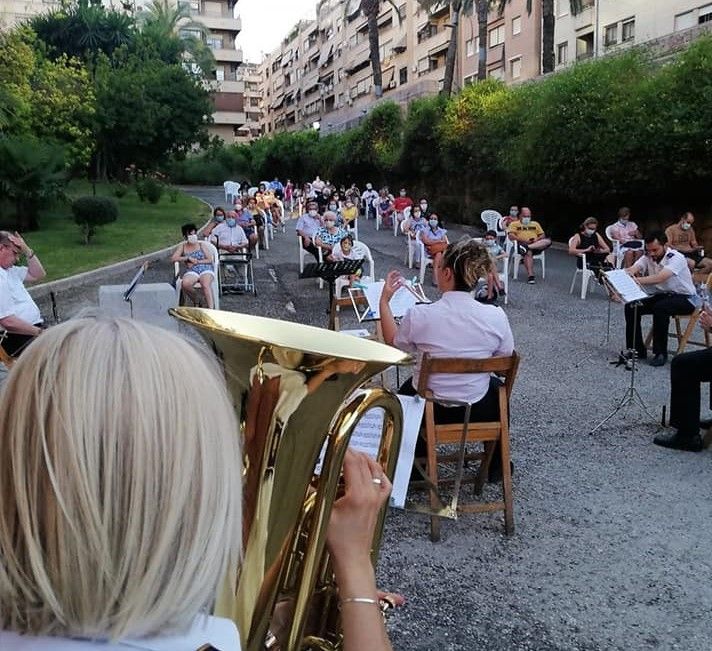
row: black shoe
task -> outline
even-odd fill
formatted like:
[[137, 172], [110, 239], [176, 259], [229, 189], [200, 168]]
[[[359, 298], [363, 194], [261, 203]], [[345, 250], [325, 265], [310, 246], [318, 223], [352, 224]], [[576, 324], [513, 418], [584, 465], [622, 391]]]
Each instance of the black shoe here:
[[[498, 483], [502, 481], [503, 477], [501, 463], [498, 458], [495, 463], [495, 459], [491, 459], [490, 466], [488, 470], [488, 474], [487, 483]], [[512, 477], [514, 473], [514, 466], [513, 461], [510, 460], [510, 473]]]
[[702, 451], [703, 447], [703, 442], [699, 434], [689, 435], [686, 436], [677, 432], [666, 434], [661, 434], [655, 437], [653, 442], [657, 445], [666, 448], [673, 449], [696, 452]]
[[527, 282], [529, 284], [535, 284], [536, 280], [535, 281], [535, 276], [529, 276]]
[[653, 367], [660, 367], [665, 365], [667, 361], [667, 355], [663, 354], [656, 354], [653, 359], [648, 364]]

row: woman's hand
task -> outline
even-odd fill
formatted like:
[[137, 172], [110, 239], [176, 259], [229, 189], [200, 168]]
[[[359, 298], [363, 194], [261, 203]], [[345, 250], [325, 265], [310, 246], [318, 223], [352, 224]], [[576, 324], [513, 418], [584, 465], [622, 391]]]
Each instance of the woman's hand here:
[[398, 270], [392, 270], [387, 275], [381, 297], [381, 300], [388, 302], [396, 292], [404, 283], [404, 279]]
[[378, 463], [363, 453], [347, 451], [344, 462], [345, 494], [334, 503], [327, 532], [327, 545], [332, 556], [337, 577], [355, 571], [366, 562], [370, 563], [370, 555], [374, 533], [380, 510], [391, 492], [391, 484]]

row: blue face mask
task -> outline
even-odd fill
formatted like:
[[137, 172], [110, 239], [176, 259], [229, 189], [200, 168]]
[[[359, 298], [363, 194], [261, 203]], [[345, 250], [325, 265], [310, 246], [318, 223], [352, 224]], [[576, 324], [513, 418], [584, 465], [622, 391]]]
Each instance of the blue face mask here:
[[227, 225], [230, 227], [234, 227], [236, 224], [236, 219], [234, 218], [228, 218], [226, 221]]
[[225, 219], [225, 217], [224, 216], [219, 214], [215, 216], [215, 221], [219, 223], [223, 222]]

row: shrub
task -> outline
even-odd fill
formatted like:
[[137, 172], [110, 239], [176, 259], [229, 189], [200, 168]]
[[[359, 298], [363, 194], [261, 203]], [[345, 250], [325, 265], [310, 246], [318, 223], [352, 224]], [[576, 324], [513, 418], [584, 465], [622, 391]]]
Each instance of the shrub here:
[[94, 236], [98, 226], [114, 222], [118, 217], [118, 206], [116, 201], [110, 197], [92, 196], [83, 196], [74, 200], [71, 207], [75, 222], [80, 226], [85, 244], [89, 244], [92, 236]]
[[159, 202], [164, 190], [163, 183], [152, 177], [148, 176], [136, 181], [136, 191], [141, 201], [148, 201], [153, 204], [155, 204]]
[[176, 203], [178, 199], [179, 194], [179, 190], [177, 188], [173, 187], [169, 187], [168, 189], [168, 193], [169, 197], [171, 203]]
[[122, 198], [126, 195], [128, 191], [128, 187], [123, 183], [119, 183], [114, 186], [113, 191], [114, 195], [118, 198]]

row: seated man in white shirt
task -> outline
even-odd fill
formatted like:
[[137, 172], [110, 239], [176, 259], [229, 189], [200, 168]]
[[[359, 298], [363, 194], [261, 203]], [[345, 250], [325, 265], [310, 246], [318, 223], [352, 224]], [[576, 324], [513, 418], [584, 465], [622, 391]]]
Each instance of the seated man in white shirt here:
[[641, 301], [641, 305], [635, 310], [633, 302], [625, 305], [626, 335], [626, 346], [629, 350], [634, 348], [639, 359], [646, 359], [647, 352], [641, 330], [640, 317], [646, 314], [653, 314], [653, 357], [650, 366], [663, 366], [667, 360], [668, 332], [670, 317], [674, 315], [686, 315], [692, 313], [698, 300], [691, 274], [685, 258], [681, 253], [667, 246], [667, 238], [663, 232], [657, 230], [645, 238], [645, 254], [626, 270], [651, 296]]
[[318, 204], [314, 201], [310, 201], [307, 205], [307, 212], [300, 216], [296, 225], [296, 230], [301, 239], [303, 249], [307, 251], [313, 255], [318, 262], [319, 259], [319, 250], [314, 241], [316, 234], [322, 227], [322, 222], [318, 212]]
[[[26, 289], [25, 284], [34, 283], [45, 277], [46, 273], [36, 254], [18, 233], [12, 234], [6, 231], [0, 231], [0, 327], [7, 332], [2, 342], [3, 349], [11, 356], [18, 356], [31, 340], [42, 332], [41, 326], [43, 321], [40, 310]], [[16, 266], [17, 259], [24, 254], [28, 266]]]
[[210, 236], [210, 240], [215, 244], [219, 252], [232, 254], [244, 252], [250, 243], [244, 230], [237, 222], [236, 216], [234, 212], [229, 212], [226, 220], [213, 229]]

